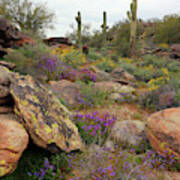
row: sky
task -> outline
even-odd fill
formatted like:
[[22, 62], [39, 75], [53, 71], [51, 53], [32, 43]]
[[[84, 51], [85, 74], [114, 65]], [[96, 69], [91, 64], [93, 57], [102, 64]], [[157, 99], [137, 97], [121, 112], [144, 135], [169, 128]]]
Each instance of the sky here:
[[[109, 27], [121, 20], [127, 18], [126, 13], [129, 9], [130, 4], [132, 0], [31, 0], [35, 3], [41, 3], [45, 5], [49, 8], [49, 10], [55, 13], [56, 17], [54, 22], [55, 26], [55, 30], [48, 30], [46, 33], [47, 37], [65, 36], [67, 33], [72, 31], [72, 28], [70, 26], [72, 23], [76, 27], [75, 17], [78, 11], [81, 11], [82, 21], [83, 24], [89, 24], [91, 27], [91, 31], [97, 30], [101, 30], [100, 27], [103, 21], [103, 11], [107, 11], [107, 23]], [[138, 0], [138, 17], [144, 20], [156, 18], [163, 18], [164, 15], [176, 13], [180, 15], [180, 0]]]

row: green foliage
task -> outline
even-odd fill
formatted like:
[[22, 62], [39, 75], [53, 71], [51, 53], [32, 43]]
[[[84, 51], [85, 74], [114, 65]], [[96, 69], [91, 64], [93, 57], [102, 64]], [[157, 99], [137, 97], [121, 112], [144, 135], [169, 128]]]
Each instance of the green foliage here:
[[180, 42], [180, 30], [179, 32], [180, 26], [180, 16], [176, 14], [172, 15], [164, 16], [163, 20], [160, 22], [156, 24], [154, 32], [154, 41], [157, 43], [165, 43], [169, 44], [178, 43]]
[[0, 15], [2, 15], [5, 19], [9, 20], [16, 25], [22, 30], [20, 31], [29, 30], [34, 33], [39, 34], [43, 32], [44, 32], [45, 29], [53, 27], [52, 26], [52, 21], [54, 17], [54, 13], [51, 13], [44, 4], [35, 5], [32, 1], [28, 0], [1, 0], [0, 3]]
[[162, 58], [154, 55], [146, 55], [142, 57], [142, 61], [138, 62], [137, 64], [140, 66], [149, 66], [151, 65], [155, 68], [163, 68], [167, 66], [167, 64], [171, 63], [169, 60], [169, 59]]
[[72, 169], [71, 168], [69, 165], [69, 161], [68, 157], [66, 153], [63, 152], [59, 154], [55, 154], [51, 156], [51, 161], [53, 166], [54, 164], [54, 168], [55, 166], [58, 172], [59, 171], [58, 175], [59, 173], [59, 175], [63, 174], [67, 174], [71, 172]]
[[146, 93], [144, 95], [140, 95], [138, 98], [137, 103], [138, 103], [144, 107], [147, 108], [152, 109], [156, 111], [172, 107], [176, 107], [180, 106], [180, 92], [179, 87], [180, 89], [180, 83], [178, 86], [178, 82], [173, 80], [172, 81], [165, 85], [164, 85], [157, 89]]
[[96, 141], [96, 137], [93, 136], [86, 132], [87, 131], [83, 129], [83, 126], [87, 125], [85, 121], [83, 122], [84, 121], [79, 121], [75, 123], [77, 124], [76, 125], [78, 128], [79, 133], [82, 139], [85, 143], [89, 145], [90, 144], [94, 143]]
[[99, 49], [101, 49], [101, 48], [104, 44], [103, 43], [104, 41], [102, 40], [104, 40], [102, 32], [98, 31], [95, 31], [93, 35], [88, 43], [88, 46]]
[[174, 61], [173, 61], [167, 65], [167, 67], [170, 72], [175, 72], [173, 73], [179, 72], [180, 68], [180, 62]]
[[32, 144], [29, 144], [28, 149], [24, 151], [23, 155], [19, 161], [17, 169], [10, 175], [9, 175], [1, 179], [4, 180], [32, 180], [32, 178], [30, 177], [28, 177], [28, 172], [35, 172], [39, 171], [39, 168], [43, 166], [43, 162], [45, 157], [49, 158], [51, 154], [48, 152]]
[[35, 45], [26, 45], [17, 49], [12, 50], [11, 52], [7, 54], [4, 58], [7, 61], [12, 62], [16, 64], [16, 68], [15, 70], [23, 74], [29, 74], [34, 76], [38, 76], [40, 72], [38, 71], [40, 70], [38, 65], [39, 65], [40, 62], [42, 57], [45, 56], [50, 55], [50, 51], [49, 47], [42, 43], [38, 43]]
[[81, 108], [86, 108], [93, 107], [102, 106], [106, 104], [106, 105], [112, 102], [108, 99], [109, 94], [106, 92], [104, 92], [94, 88], [94, 83], [84, 84], [86, 83], [80, 82], [76, 82], [81, 85], [80, 92], [81, 96], [82, 94], [82, 101], [81, 99], [82, 103], [81, 103], [78, 108], [83, 109]]
[[97, 60], [100, 60], [102, 57], [102, 55], [97, 53], [94, 49], [95, 48], [90, 48], [89, 51], [88, 55], [86, 57], [88, 62], [93, 62]]

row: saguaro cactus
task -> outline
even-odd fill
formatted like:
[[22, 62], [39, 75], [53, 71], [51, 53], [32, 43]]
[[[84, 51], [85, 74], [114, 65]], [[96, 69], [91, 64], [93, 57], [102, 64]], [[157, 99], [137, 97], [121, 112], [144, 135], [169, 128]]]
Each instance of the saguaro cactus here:
[[103, 13], [103, 24], [101, 26], [103, 34], [104, 39], [104, 43], [106, 41], [107, 37], [107, 32], [106, 32], [108, 28], [107, 23], [107, 15], [105, 11]]
[[130, 11], [127, 11], [127, 15], [130, 21], [130, 53], [131, 57], [134, 57], [135, 56], [136, 44], [136, 38], [137, 22], [137, 0], [132, 0], [132, 3], [130, 5]]
[[81, 33], [82, 25], [81, 18], [81, 14], [78, 10], [78, 14], [75, 19], [76, 19], [77, 23], [77, 43], [79, 47], [80, 49], [81, 47]]

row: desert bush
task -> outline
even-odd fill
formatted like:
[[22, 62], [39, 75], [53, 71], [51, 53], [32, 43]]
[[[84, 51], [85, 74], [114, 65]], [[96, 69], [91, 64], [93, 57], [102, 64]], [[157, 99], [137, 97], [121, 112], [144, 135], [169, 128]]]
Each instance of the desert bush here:
[[95, 31], [93, 36], [92, 36], [90, 41], [88, 42], [88, 46], [99, 49], [101, 49], [102, 45], [103, 47], [104, 39], [103, 34], [99, 31]]
[[138, 65], [143, 66], [149, 66], [151, 65], [155, 68], [162, 68], [166, 67], [169, 62], [169, 59], [159, 57], [155, 55], [146, 55], [142, 57], [142, 59], [138, 64]]
[[171, 72], [176, 72], [174, 73], [179, 72], [180, 68], [180, 62], [176, 61], [174, 61], [170, 62], [167, 66], [167, 69]]
[[178, 87], [176, 83], [177, 82], [169, 82], [169, 83], [162, 86], [156, 89], [146, 93], [143, 95], [139, 96], [138, 101], [139, 104], [146, 108], [150, 108], [156, 111], [172, 107], [178, 107], [180, 104], [180, 86]]
[[164, 16], [163, 20], [158, 23], [156, 23], [156, 25], [154, 33], [154, 41], [157, 43], [165, 43], [169, 44], [178, 43], [180, 42], [180, 31], [179, 33], [180, 25], [180, 16], [177, 14], [172, 14], [174, 15], [170, 15]]
[[112, 59], [108, 56], [106, 56], [104, 57], [97, 62], [96, 65], [98, 68], [106, 72], [112, 72], [113, 70], [116, 66], [116, 65]]
[[30, 74], [34, 75], [37, 73], [38, 73], [39, 68], [38, 66], [43, 56], [49, 56], [50, 54], [50, 50], [46, 45], [42, 43], [37, 43], [39, 44], [31, 45], [26, 45], [17, 49], [15, 49], [8, 53], [4, 58], [6, 60], [12, 62], [16, 64], [16, 71], [17, 71], [23, 74]]
[[88, 61], [89, 62], [93, 62], [102, 58], [102, 55], [97, 53], [95, 50], [96, 49], [90, 48], [89, 51], [88, 55], [86, 57]]
[[79, 84], [81, 88], [80, 89], [80, 93], [82, 96], [80, 98], [81, 103], [78, 105], [77, 106], [79, 109], [95, 107], [100, 106], [102, 106], [106, 104], [106, 105], [111, 103], [114, 102], [108, 99], [109, 94], [106, 92], [104, 92], [94, 88], [94, 83], [92, 83], [92, 82], [88, 84], [87, 84], [79, 81], [75, 82]]

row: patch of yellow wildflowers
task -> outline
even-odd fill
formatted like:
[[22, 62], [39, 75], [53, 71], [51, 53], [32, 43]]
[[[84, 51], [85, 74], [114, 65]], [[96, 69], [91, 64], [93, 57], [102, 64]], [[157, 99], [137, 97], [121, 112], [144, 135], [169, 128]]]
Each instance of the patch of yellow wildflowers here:
[[158, 89], [160, 86], [166, 84], [170, 79], [168, 70], [164, 68], [162, 68], [161, 71], [162, 71], [164, 75], [155, 79], [151, 79], [148, 83], [149, 88], [147, 89], [150, 91]]
[[168, 48], [168, 44], [164, 43], [161, 43], [157, 45], [159, 46], [157, 47], [162, 48]]

